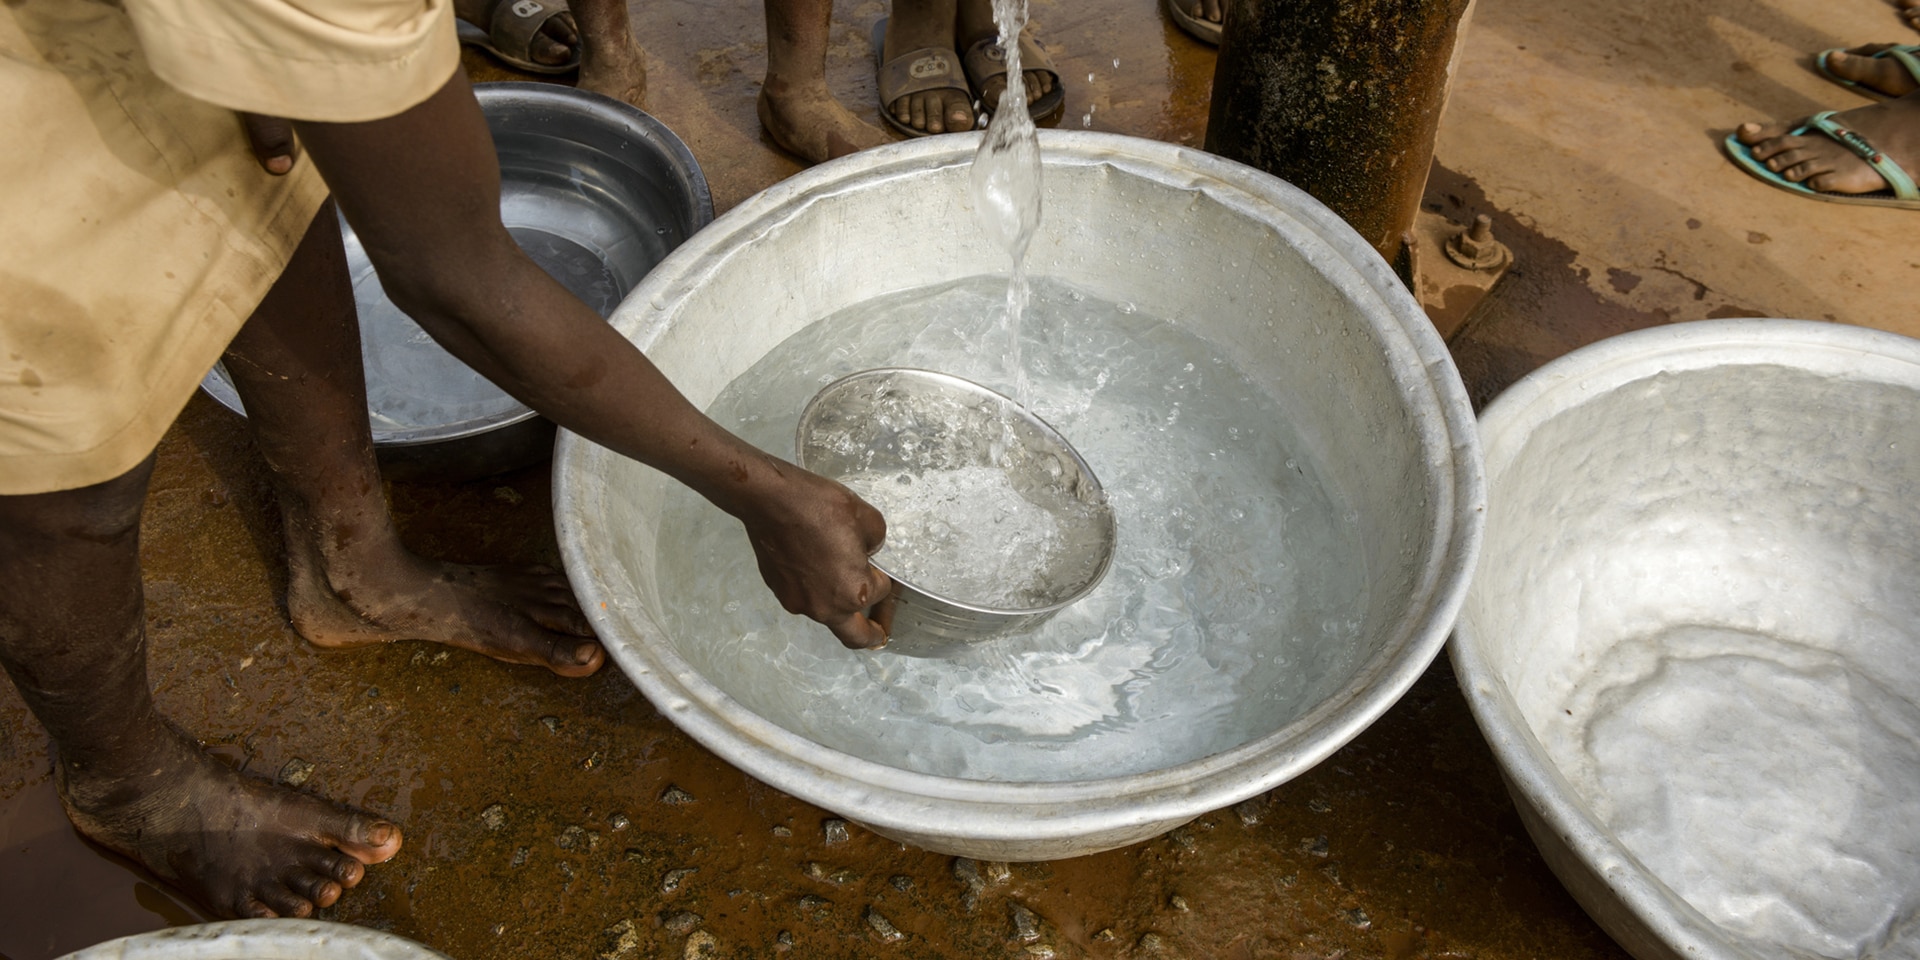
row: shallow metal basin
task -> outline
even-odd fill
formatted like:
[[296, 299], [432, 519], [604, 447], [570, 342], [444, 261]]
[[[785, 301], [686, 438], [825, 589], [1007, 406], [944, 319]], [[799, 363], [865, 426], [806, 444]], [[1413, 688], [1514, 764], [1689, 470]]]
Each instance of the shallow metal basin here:
[[1501, 395], [1480, 420], [1487, 459], [1488, 511], [1484, 549], [1450, 649], [1463, 691], [1502, 768], [1523, 821], [1556, 875], [1611, 935], [1640, 960], [1727, 960], [1793, 956], [1907, 957], [1920, 951], [1912, 921], [1920, 887], [1920, 485], [1920, 342], [1861, 328], [1783, 319], [1689, 322], [1608, 339], [1548, 364]]
[[[704, 177], [687, 147], [665, 125], [629, 105], [592, 93], [551, 84], [508, 82], [477, 84], [474, 89], [493, 136], [502, 175], [501, 217], [509, 232], [531, 258], [590, 307], [606, 317], [658, 261], [712, 219], [712, 199]], [[341, 225], [360, 322], [374, 444], [385, 474], [396, 479], [464, 480], [525, 466], [550, 455], [554, 426], [450, 355], [389, 300], [356, 235], [343, 219]], [[244, 415], [244, 409], [223, 368], [216, 366], [202, 385], [220, 403]]]
[[[996, 782], [920, 773], [884, 750], [857, 755], [794, 733], [730, 692], [737, 677], [702, 675], [683, 654], [706, 639], [665, 629], [659, 571], [677, 555], [659, 534], [668, 479], [565, 432], [556, 447], [556, 518], [568, 575], [613, 659], [672, 722], [725, 759], [764, 782], [906, 843], [984, 859], [1040, 860], [1096, 852], [1155, 836], [1204, 813], [1258, 794], [1306, 770], [1356, 735], [1406, 691], [1445, 642], [1476, 549], [1481, 507], [1479, 457], [1470, 407], [1445, 347], [1384, 262], [1345, 224], [1306, 194], [1259, 171], [1179, 146], [1105, 134], [1042, 131], [1045, 215], [1029, 251], [1028, 270], [1101, 293], [1216, 343], [1288, 410], [1357, 529], [1371, 588], [1351, 616], [1359, 626], [1352, 665], [1326, 678], [1325, 689], [1246, 741], [1148, 771], [1092, 779]], [[614, 314], [613, 325], [641, 346], [696, 405], [703, 406], [785, 338], [837, 311], [886, 294], [1008, 270], [1006, 255], [973, 227], [968, 175], [978, 133], [889, 145], [816, 167], [749, 199], [669, 256]], [[750, 658], [728, 669], [755, 671]]]
[[[970, 642], [1031, 628], [1092, 592], [1111, 565], [1115, 537], [1114, 518], [1096, 476], [1067, 440], [1039, 417], [1002, 395], [965, 379], [932, 371], [885, 367], [852, 374], [823, 387], [802, 411], [796, 433], [797, 462], [806, 469], [845, 483], [870, 470], [901, 478], [978, 465], [1000, 471], [1025, 501], [1042, 507], [1059, 525], [1059, 546], [1042, 553], [1038, 570], [999, 570], [1001, 580], [1023, 580], [1036, 586], [1020, 592], [1023, 604], [992, 604], [977, 596], [960, 596], [942, 585], [937, 549], [905, 541], [898, 528], [890, 530], [887, 544], [872, 562], [894, 581], [890, 650], [936, 656], [951, 642]], [[886, 499], [866, 490], [863, 495], [886, 513]]]
[[292, 919], [252, 919], [178, 927], [117, 939], [69, 954], [60, 960], [447, 960], [446, 955], [393, 935], [333, 922]]

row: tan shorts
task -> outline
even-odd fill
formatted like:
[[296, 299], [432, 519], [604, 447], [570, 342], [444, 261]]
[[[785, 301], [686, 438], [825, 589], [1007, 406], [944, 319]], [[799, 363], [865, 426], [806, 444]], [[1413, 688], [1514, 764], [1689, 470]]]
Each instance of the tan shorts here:
[[[402, 111], [438, 91], [458, 62], [449, 2], [387, 2], [410, 53], [390, 33], [358, 44], [336, 22], [305, 31], [347, 51], [322, 70], [286, 59], [288, 72], [306, 80], [270, 85], [263, 101], [251, 73], [280, 55], [259, 44], [271, 31], [229, 29], [241, 42], [222, 41], [219, 24], [191, 23], [198, 59], [169, 48], [169, 80], [218, 98], [224, 82], [239, 92], [222, 106], [189, 96], [156, 75], [140, 42], [172, 43], [167, 9], [227, 11], [230, 26], [246, 14], [301, 12], [297, 0], [132, 0], [141, 30], [118, 4], [93, 0], [12, 0], [0, 5], [0, 129], [8, 132], [0, 157], [0, 496], [45, 492], [102, 483], [137, 465], [153, 449], [205, 374], [278, 276], [328, 192], [305, 158], [284, 178], [260, 170], [230, 105], [307, 119], [369, 119]], [[342, 75], [390, 85], [373, 92], [340, 79]], [[377, 3], [340, 2], [358, 12]], [[345, 96], [324, 95], [330, 82]]]

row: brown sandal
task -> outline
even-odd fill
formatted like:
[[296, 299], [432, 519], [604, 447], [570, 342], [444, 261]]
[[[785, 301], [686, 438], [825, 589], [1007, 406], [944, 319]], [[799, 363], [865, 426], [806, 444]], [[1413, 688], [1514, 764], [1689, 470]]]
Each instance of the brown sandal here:
[[884, 60], [884, 42], [887, 20], [883, 18], [873, 26], [871, 40], [878, 66], [877, 82], [882, 115], [890, 126], [910, 137], [929, 136], [931, 131], [921, 130], [899, 121], [890, 106], [902, 97], [933, 90], [950, 89], [966, 93], [971, 100], [972, 94], [954, 50], [930, 47], [909, 51], [890, 60]]
[[[1052, 89], [1029, 104], [1028, 110], [1036, 124], [1055, 120], [1064, 112], [1065, 94], [1060, 75], [1049, 57], [1027, 30], [1022, 32], [1018, 43], [1023, 72], [1040, 71], [1053, 75]], [[967, 50], [964, 59], [966, 76], [972, 90], [981, 101], [982, 109], [990, 115], [998, 108], [998, 102], [988, 102], [983, 94], [989, 80], [1006, 77], [1006, 54], [996, 37], [977, 42]]]

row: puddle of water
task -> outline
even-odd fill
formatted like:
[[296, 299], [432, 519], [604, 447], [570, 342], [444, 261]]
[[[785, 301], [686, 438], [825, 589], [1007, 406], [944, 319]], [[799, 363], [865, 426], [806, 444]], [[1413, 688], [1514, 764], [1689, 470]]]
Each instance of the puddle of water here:
[[135, 865], [82, 839], [65, 817], [50, 776], [28, 785], [0, 805], [0, 903], [5, 905], [6, 923], [0, 923], [0, 956], [12, 960], [49, 960], [105, 940], [210, 919], [186, 904], [185, 899]]

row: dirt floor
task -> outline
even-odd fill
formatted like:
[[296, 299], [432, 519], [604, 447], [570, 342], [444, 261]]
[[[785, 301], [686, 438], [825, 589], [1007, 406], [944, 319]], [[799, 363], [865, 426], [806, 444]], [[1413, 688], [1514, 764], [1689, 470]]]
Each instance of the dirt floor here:
[[[1625, 956], [1561, 890], [1524, 834], [1444, 659], [1372, 729], [1310, 773], [1268, 794], [1128, 849], [1051, 864], [980, 864], [903, 848], [746, 778], [683, 736], [614, 669], [578, 682], [415, 644], [330, 655], [289, 632], [277, 595], [284, 574], [265, 477], [237, 419], [201, 396], [164, 441], [143, 531], [153, 676], [162, 708], [239, 767], [388, 815], [405, 826], [406, 849], [325, 917], [394, 931], [460, 958], [823, 957], [1612, 958]], [[1750, 181], [1718, 154], [1717, 140], [1737, 122], [1865, 103], [1810, 73], [1805, 54], [1833, 45], [1912, 38], [1880, 0], [1632, 0], [1584, 5], [1478, 0], [1439, 145], [1428, 207], [1462, 221], [1487, 212], [1519, 261], [1452, 346], [1477, 403], [1554, 355], [1629, 328], [1719, 316], [1801, 316], [1920, 333], [1906, 296], [1920, 277], [1920, 253], [1894, 231], [1909, 213], [1807, 202]], [[10, 688], [0, 684], [0, 960], [41, 960], [111, 937], [196, 920], [195, 912], [153, 879], [82, 842], [61, 817], [49, 780], [44, 736]], [[684, 137], [705, 169], [721, 211], [799, 168], [760, 134], [752, 103], [764, 65], [764, 22], [749, 0], [632, 0], [636, 28], [650, 55], [650, 109]], [[1065, 125], [1200, 144], [1214, 54], [1167, 24], [1152, 0], [1034, 0], [1034, 17], [1070, 88]], [[544, 467], [460, 486], [394, 484], [391, 495], [408, 540], [420, 551], [466, 562], [556, 562]], [[829, 76], [846, 103], [875, 109], [868, 29], [886, 5], [866, 0], [838, 8]], [[473, 60], [479, 80], [507, 76]]]

